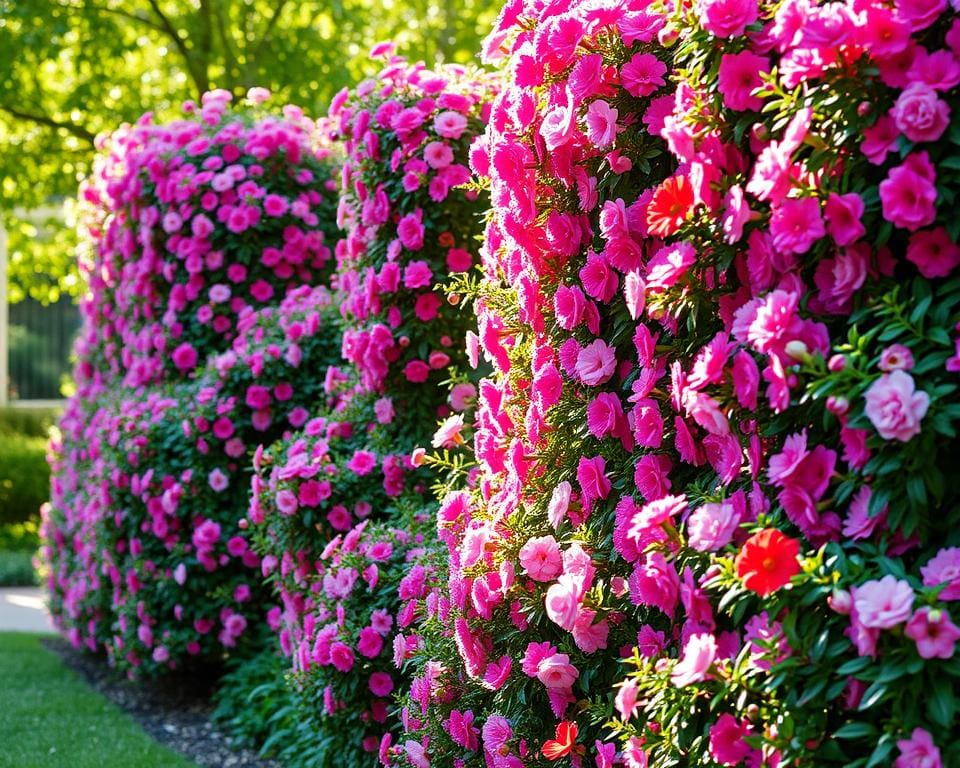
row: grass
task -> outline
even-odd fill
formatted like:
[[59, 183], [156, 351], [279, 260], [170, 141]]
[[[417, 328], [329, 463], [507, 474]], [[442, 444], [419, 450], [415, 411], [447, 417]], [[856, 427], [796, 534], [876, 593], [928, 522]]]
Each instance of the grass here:
[[197, 768], [194, 764], [151, 740], [132, 719], [90, 688], [53, 653], [39, 645], [39, 635], [16, 633], [0, 633], [0, 768], [170, 768]]

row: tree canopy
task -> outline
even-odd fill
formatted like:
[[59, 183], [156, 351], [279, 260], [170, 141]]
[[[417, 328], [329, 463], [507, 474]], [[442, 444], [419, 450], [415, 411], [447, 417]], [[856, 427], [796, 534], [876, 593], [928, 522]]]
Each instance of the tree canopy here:
[[0, 0], [0, 214], [10, 233], [10, 297], [15, 301], [27, 294], [44, 301], [83, 290], [76, 271], [76, 243], [69, 220], [38, 223], [15, 213], [72, 200], [94, 156], [96, 136], [151, 111], [166, 117], [179, 110], [179, 104], [212, 88], [225, 88], [239, 95], [252, 86], [265, 86], [283, 100], [300, 105], [313, 114], [321, 114], [334, 93], [367, 73], [366, 53], [375, 42], [391, 38], [411, 60], [468, 61], [474, 56], [496, 10], [481, 0], [95, 0]]

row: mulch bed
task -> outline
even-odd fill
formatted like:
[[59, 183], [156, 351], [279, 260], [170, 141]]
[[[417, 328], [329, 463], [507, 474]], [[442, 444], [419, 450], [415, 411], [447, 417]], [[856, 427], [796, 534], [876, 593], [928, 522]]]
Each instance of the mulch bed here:
[[278, 763], [258, 756], [255, 751], [232, 746], [230, 739], [210, 721], [213, 708], [210, 699], [213, 682], [194, 675], [161, 682], [131, 682], [118, 676], [101, 658], [75, 649], [60, 637], [42, 640], [44, 646], [55, 653], [93, 688], [131, 716], [155, 740], [202, 766], [221, 768], [280, 768]]

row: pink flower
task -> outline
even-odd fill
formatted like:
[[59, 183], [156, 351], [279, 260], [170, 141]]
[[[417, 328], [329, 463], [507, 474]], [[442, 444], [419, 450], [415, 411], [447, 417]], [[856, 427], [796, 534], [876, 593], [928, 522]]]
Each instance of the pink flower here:
[[679, 597], [680, 582], [675, 567], [666, 561], [662, 553], [656, 551], [647, 555], [642, 562], [638, 563], [630, 577], [629, 584], [631, 601], [635, 604], [657, 607], [670, 617], [674, 614]]
[[743, 35], [747, 26], [753, 23], [758, 17], [758, 7], [757, 0], [697, 0], [696, 9], [703, 29], [718, 38], [728, 38]]
[[367, 658], [374, 658], [379, 655], [383, 647], [383, 639], [379, 633], [370, 626], [362, 628], [358, 636], [357, 649], [360, 654]]
[[608, 102], [599, 99], [590, 103], [586, 116], [587, 137], [599, 149], [603, 149], [612, 145], [618, 132], [618, 110], [610, 106]]
[[547, 517], [548, 521], [555, 529], [559, 527], [566, 515], [570, 502], [572, 491], [571, 484], [567, 481], [561, 481], [553, 490], [547, 510]]
[[957, 640], [960, 639], [960, 628], [953, 624], [947, 611], [942, 609], [934, 609], [928, 606], [924, 606], [917, 610], [906, 625], [904, 634], [916, 642], [918, 654], [925, 659], [939, 658], [948, 659], [953, 656]]
[[413, 289], [427, 287], [431, 285], [433, 277], [432, 271], [427, 262], [420, 260], [409, 262], [404, 270], [404, 286], [408, 289]]
[[894, 764], [894, 768], [941, 768], [942, 764], [939, 750], [935, 745], [930, 734], [922, 728], [915, 728], [909, 739], [898, 740], [897, 744], [900, 754]]
[[605, 257], [593, 252], [589, 252], [585, 266], [578, 273], [586, 292], [590, 297], [604, 303], [609, 302], [617, 292], [618, 280], [616, 273], [609, 265]]
[[938, 141], [950, 123], [950, 110], [947, 104], [938, 98], [937, 92], [928, 84], [921, 82], [913, 82], [901, 93], [890, 113], [898, 130], [914, 143]]
[[221, 469], [217, 468], [209, 473], [208, 478], [209, 486], [216, 492], [221, 492], [227, 488], [229, 484], [229, 480], [226, 474]]
[[865, 627], [873, 629], [889, 629], [905, 622], [910, 617], [914, 596], [913, 590], [909, 583], [887, 574], [883, 579], [869, 581], [851, 590], [854, 600], [854, 608], [861, 624]]
[[573, 105], [573, 97], [568, 88], [566, 95], [566, 102], [562, 104], [557, 104], [546, 113], [540, 126], [539, 133], [544, 139], [547, 149], [552, 151], [569, 142], [573, 134], [575, 113]]
[[763, 105], [762, 99], [751, 94], [763, 85], [761, 74], [770, 71], [769, 59], [746, 50], [735, 54], [722, 54], [718, 74], [718, 89], [722, 95], [727, 108], [738, 111], [759, 111]]
[[549, 689], [569, 689], [579, 676], [579, 672], [570, 662], [568, 654], [554, 653], [549, 656], [540, 660], [537, 666], [536, 677]]
[[942, 548], [925, 566], [920, 568], [924, 586], [930, 587], [947, 586], [939, 592], [939, 599], [946, 601], [960, 600], [960, 548], [956, 547]]
[[689, 546], [699, 551], [715, 551], [727, 545], [732, 539], [740, 522], [740, 517], [733, 504], [728, 501], [718, 503], [714, 502], [704, 503], [691, 514], [687, 521], [687, 533]]
[[544, 536], [529, 539], [521, 548], [518, 555], [519, 561], [526, 574], [536, 581], [546, 582], [551, 581], [559, 576], [562, 571], [562, 561], [559, 546], [553, 536]]
[[902, 164], [891, 169], [886, 179], [880, 183], [879, 188], [883, 217], [898, 227], [915, 231], [934, 222], [936, 215], [936, 206], [937, 194], [935, 185], [936, 175], [933, 167], [926, 152], [910, 154]]
[[363, 476], [369, 474], [376, 467], [377, 461], [376, 454], [365, 450], [357, 450], [347, 464], [347, 468], [357, 475]]
[[479, 730], [473, 725], [474, 717], [472, 710], [461, 712], [453, 708], [448, 719], [443, 724], [446, 731], [455, 743], [469, 750], [476, 751], [479, 745], [478, 740]]
[[907, 259], [916, 265], [922, 275], [927, 278], [948, 277], [960, 263], [960, 248], [951, 239], [945, 228], [938, 227], [931, 230], [925, 230], [915, 233], [910, 236], [906, 253]]
[[568, 631], [572, 631], [580, 614], [581, 608], [579, 597], [567, 578], [549, 586], [545, 598], [545, 608], [548, 618], [559, 626]]
[[196, 366], [198, 358], [197, 352], [191, 344], [185, 342], [179, 345], [172, 353], [171, 358], [176, 368], [182, 372], [193, 370]]
[[901, 344], [892, 344], [884, 349], [881, 353], [881, 357], [877, 367], [886, 372], [890, 372], [896, 370], [910, 371], [914, 365], [914, 360], [911, 350], [907, 347]]
[[707, 679], [709, 669], [714, 662], [718, 650], [716, 640], [711, 633], [699, 633], [691, 636], [686, 642], [681, 659], [676, 663], [671, 672], [671, 681], [676, 687], [681, 688], [696, 682], [701, 682]]
[[709, 751], [712, 758], [722, 765], [733, 766], [740, 764], [751, 751], [749, 746], [744, 740], [751, 732], [749, 721], [745, 719], [738, 722], [734, 716], [728, 713], [723, 713], [711, 727], [709, 737]]
[[577, 356], [575, 367], [577, 375], [583, 383], [589, 386], [596, 386], [605, 382], [613, 375], [616, 365], [616, 359], [613, 348], [601, 339], [597, 339], [580, 350]]
[[586, 299], [582, 290], [577, 286], [570, 286], [560, 285], [554, 295], [554, 309], [558, 325], [565, 330], [573, 330], [582, 320], [586, 303]]
[[330, 646], [330, 656], [331, 662], [336, 669], [343, 673], [349, 672], [354, 667], [354, 654], [352, 649], [343, 642], [337, 641]]
[[599, 439], [608, 435], [617, 433], [625, 418], [619, 397], [613, 392], [602, 392], [587, 406], [587, 423], [590, 433]]
[[892, 118], [884, 115], [880, 117], [872, 127], [864, 129], [863, 133], [864, 139], [861, 145], [861, 150], [870, 163], [877, 165], [883, 163], [888, 153], [896, 149], [899, 132]]
[[594, 500], [601, 500], [607, 497], [611, 489], [611, 483], [605, 472], [605, 460], [601, 455], [591, 458], [583, 457], [579, 459], [577, 470], [577, 481], [580, 486], [583, 505], [586, 510], [590, 509]]
[[466, 117], [458, 112], [450, 110], [446, 110], [436, 115], [433, 125], [437, 134], [445, 138], [456, 140], [462, 135], [467, 126], [468, 122]]
[[405, 248], [412, 251], [420, 250], [423, 246], [424, 238], [423, 213], [423, 209], [417, 209], [416, 213], [408, 214], [401, 218], [397, 226], [397, 234], [400, 241]]
[[865, 395], [865, 413], [881, 437], [887, 440], [909, 441], [921, 432], [920, 423], [927, 411], [930, 403], [929, 395], [924, 391], [916, 391], [913, 377], [901, 370], [895, 370], [883, 375], [870, 386]]
[[491, 714], [487, 716], [481, 731], [484, 748], [492, 754], [496, 754], [513, 738], [513, 731], [509, 721], [500, 714]]
[[651, 53], [637, 53], [621, 69], [621, 81], [625, 89], [632, 95], [636, 97], [649, 96], [665, 84], [664, 76], [667, 71], [666, 65]]
[[405, 365], [403, 371], [405, 378], [412, 383], [422, 383], [426, 381], [429, 376], [431, 370], [428, 364], [420, 360], [412, 360]]
[[862, 237], [866, 231], [861, 221], [864, 210], [864, 204], [862, 199], [857, 193], [850, 193], [842, 195], [831, 193], [824, 207], [824, 213], [827, 231], [838, 245], [843, 246], [850, 245]]
[[394, 683], [391, 677], [388, 673], [378, 671], [371, 674], [368, 684], [369, 689], [374, 696], [385, 697], [389, 695], [394, 690]]
[[673, 286], [688, 270], [696, 261], [696, 250], [690, 243], [681, 242], [665, 246], [657, 251], [649, 261], [647, 265], [647, 275], [646, 280], [648, 290], [662, 290]]
[[825, 229], [820, 210], [820, 202], [815, 198], [809, 197], [799, 199], [791, 198], [785, 199], [773, 209], [770, 221], [770, 232], [774, 246], [783, 254], [802, 254], [807, 252], [814, 243], [825, 235]]

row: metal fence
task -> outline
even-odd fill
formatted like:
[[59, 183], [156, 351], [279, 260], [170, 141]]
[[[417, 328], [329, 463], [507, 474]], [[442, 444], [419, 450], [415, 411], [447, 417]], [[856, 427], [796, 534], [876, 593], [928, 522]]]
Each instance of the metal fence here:
[[80, 309], [67, 298], [46, 306], [28, 297], [14, 305], [8, 305], [7, 286], [7, 233], [0, 220], [0, 405], [58, 405], [63, 397], [62, 387], [70, 373], [70, 355], [73, 338], [80, 325]]

